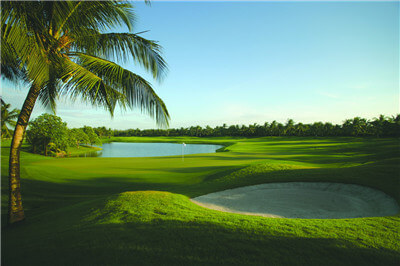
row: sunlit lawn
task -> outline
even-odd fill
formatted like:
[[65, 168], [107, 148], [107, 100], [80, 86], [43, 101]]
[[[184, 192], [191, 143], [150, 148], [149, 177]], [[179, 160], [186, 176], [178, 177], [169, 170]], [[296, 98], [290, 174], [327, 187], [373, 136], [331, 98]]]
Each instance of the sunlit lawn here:
[[227, 145], [226, 151], [212, 154], [186, 155], [184, 160], [179, 156], [144, 158], [53, 158], [22, 152], [22, 190], [27, 219], [22, 224], [4, 228], [7, 199], [8, 143], [2, 143], [2, 261], [4, 265], [134, 265], [153, 264], [208, 265], [231, 264], [341, 265], [397, 265], [400, 261], [400, 216], [372, 218], [316, 220], [294, 219], [277, 219], [226, 213], [206, 209], [193, 204], [189, 198], [229, 188], [271, 182], [302, 181], [321, 181], [359, 184], [380, 189], [400, 202], [399, 183], [400, 158], [399, 141], [394, 139], [338, 138], [209, 138], [143, 138], [132, 137], [111, 139], [117, 141], [180, 142], [191, 143], [215, 143]]

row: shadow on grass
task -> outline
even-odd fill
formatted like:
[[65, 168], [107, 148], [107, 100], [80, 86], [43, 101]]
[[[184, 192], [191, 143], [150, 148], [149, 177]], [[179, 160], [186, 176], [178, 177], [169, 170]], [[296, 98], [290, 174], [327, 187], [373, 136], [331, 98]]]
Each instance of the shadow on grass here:
[[261, 232], [253, 232], [237, 228], [229, 228], [219, 225], [205, 222], [168, 220], [154, 220], [149, 222], [128, 222], [121, 224], [88, 224], [52, 233], [44, 233], [40, 238], [34, 239], [35, 243], [23, 241], [17, 237], [24, 237], [18, 232], [6, 232], [6, 238], [14, 237], [10, 242], [2, 246], [2, 265], [8, 265], [120, 265], [398, 265], [400, 254], [390, 250], [357, 245], [349, 241], [330, 238], [315, 238], [267, 235]]

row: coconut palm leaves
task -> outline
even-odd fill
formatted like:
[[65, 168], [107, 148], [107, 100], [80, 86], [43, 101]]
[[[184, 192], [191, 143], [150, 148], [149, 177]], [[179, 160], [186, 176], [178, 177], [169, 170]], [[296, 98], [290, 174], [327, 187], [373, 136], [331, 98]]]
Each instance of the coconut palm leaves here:
[[16, 120], [17, 120], [19, 114], [19, 110], [18, 109], [14, 109], [10, 111], [9, 109], [11, 105], [10, 104], [6, 104], [2, 99], [1, 101], [1, 138], [8, 138], [12, 136], [12, 130], [8, 127], [14, 128], [16, 124]]
[[165, 73], [166, 68], [166, 64], [160, 54], [161, 48], [156, 42], [145, 39], [136, 34], [126, 33], [113, 33], [101, 34], [97, 32], [92, 32], [92, 33], [77, 37], [75, 41], [71, 43], [72, 49], [83, 50], [93, 55], [110, 59], [111, 60], [125, 61], [132, 59], [142, 65], [144, 68], [152, 73], [154, 78], [161, 79]]
[[[62, 89], [62, 93], [69, 95], [75, 98], [84, 98], [91, 102], [98, 101], [103, 101], [103, 104], [112, 112], [114, 105], [118, 102], [123, 108], [132, 108], [137, 107], [148, 114], [161, 124], [167, 124], [167, 110], [165, 105], [155, 92], [147, 81], [138, 75], [135, 74], [110, 61], [94, 56], [82, 53], [69, 53], [69, 56], [74, 58], [82, 68], [77, 68], [71, 69], [71, 74], [65, 85]], [[91, 83], [97, 89], [87, 90], [87, 83]], [[86, 71], [95, 74], [90, 76]], [[66, 65], [65, 69], [70, 69]], [[132, 86], [136, 90], [131, 90]]]
[[6, 69], [4, 78], [12, 78], [14, 82], [17, 75], [19, 78], [23, 72], [26, 78], [37, 84], [43, 84], [48, 78], [48, 66], [46, 54], [42, 46], [48, 37], [37, 34], [39, 29], [37, 19], [29, 15], [37, 12], [39, 6], [34, 4], [34, 2], [14, 2], [2, 1], [1, 28], [1, 45], [2, 43], [1, 64], [2, 68]]

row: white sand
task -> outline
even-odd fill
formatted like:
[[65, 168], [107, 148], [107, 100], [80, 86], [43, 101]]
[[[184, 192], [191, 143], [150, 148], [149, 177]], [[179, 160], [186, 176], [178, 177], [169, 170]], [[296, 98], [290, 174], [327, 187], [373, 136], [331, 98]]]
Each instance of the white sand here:
[[262, 216], [266, 217], [320, 219], [352, 218], [365, 217], [374, 217], [395, 215], [400, 212], [400, 208], [396, 201], [386, 194], [378, 190], [357, 185], [319, 182], [289, 182], [287, 183], [274, 183], [243, 187], [223, 191], [200, 196], [192, 199], [192, 202], [204, 207], [220, 211]]

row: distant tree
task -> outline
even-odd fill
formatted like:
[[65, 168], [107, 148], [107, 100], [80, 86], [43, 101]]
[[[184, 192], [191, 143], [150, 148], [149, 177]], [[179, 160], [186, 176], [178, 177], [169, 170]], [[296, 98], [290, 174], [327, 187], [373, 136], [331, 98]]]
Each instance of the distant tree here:
[[295, 129], [294, 120], [292, 119], [288, 119], [286, 124], [285, 127], [284, 131], [284, 135], [289, 136], [290, 136], [294, 135]]
[[352, 134], [356, 136], [362, 136], [366, 134], [367, 130], [367, 123], [366, 119], [360, 117], [356, 117], [354, 118], [353, 119], [353, 130]]
[[107, 137], [109, 138], [114, 135], [114, 133], [112, 129], [110, 128], [108, 129], [104, 126], [100, 127], [93, 128], [94, 132], [97, 134], [100, 139], [103, 138]]
[[[255, 136], [261, 137], [262, 136], [266, 136], [266, 129], [265, 124], [263, 125], [255, 124]], [[268, 124], [267, 122], [266, 124]]]
[[78, 128], [74, 128], [69, 130], [69, 138], [71, 146], [73, 145], [79, 148], [79, 144], [86, 144], [90, 143], [89, 137], [88, 136], [84, 131], [83, 129]]
[[[230, 136], [238, 136], [239, 134], [239, 129], [238, 125], [231, 125], [227, 130], [227, 134]], [[211, 132], [211, 135], [213, 130], [210, 128], [206, 128], [206, 132]]]
[[279, 134], [279, 130], [277, 121], [274, 120], [269, 126], [269, 130], [271, 135], [274, 136], [278, 136]]
[[305, 136], [307, 133], [308, 128], [309, 130], [308, 125], [305, 125], [301, 123], [299, 123], [295, 125], [294, 134], [297, 136]]
[[366, 119], [358, 117], [354, 117], [353, 119], [346, 119], [344, 122], [342, 127], [344, 131], [344, 135], [349, 136], [361, 136], [366, 135], [367, 129], [367, 123]]
[[109, 128], [106, 133], [106, 135], [109, 139], [110, 138], [114, 136], [114, 131], [110, 128]]
[[347, 119], [343, 122], [342, 127], [342, 134], [346, 136], [351, 136], [353, 131], [352, 123], [352, 119]]
[[66, 151], [68, 144], [68, 131], [67, 124], [61, 120], [61, 118], [57, 116], [45, 113], [40, 116], [29, 123], [29, 127], [27, 131], [27, 141], [31, 144], [33, 153], [43, 153], [46, 157], [50, 149], [53, 153], [62, 151]]
[[388, 118], [388, 122], [385, 127], [385, 135], [393, 137], [399, 137], [400, 135], [400, 114]]
[[277, 125], [278, 129], [278, 136], [283, 136], [284, 134], [285, 127], [282, 123], [278, 123]]
[[205, 129], [205, 136], [212, 136], [213, 132], [213, 130], [208, 124]]
[[95, 144], [101, 144], [101, 141], [97, 134], [95, 132], [93, 128], [89, 126], [85, 126], [84, 125], [83, 130], [87, 135], [88, 136], [90, 145], [93, 146]]
[[256, 131], [257, 123], [255, 123], [253, 124], [248, 126], [247, 128], [247, 132], [246, 136], [250, 137], [255, 135]]
[[374, 118], [372, 122], [371, 122], [373, 130], [373, 132], [372, 132], [376, 137], [380, 137], [384, 135], [385, 129], [386, 128], [388, 127], [388, 124], [390, 124], [388, 120], [384, 115], [380, 115], [378, 118]]
[[332, 123], [326, 122], [325, 124], [324, 122], [323, 129], [323, 136], [334, 136], [334, 125]]
[[12, 137], [12, 130], [9, 129], [9, 126], [13, 128], [15, 127], [16, 123], [20, 110], [18, 109], [14, 109], [10, 111], [7, 109], [9, 109], [11, 105], [10, 104], [6, 104], [2, 99], [1, 101], [1, 138], [8, 138]]
[[311, 135], [321, 137], [319, 136], [323, 136], [324, 132], [324, 124], [321, 122], [315, 122], [311, 125], [310, 129], [311, 131]]

